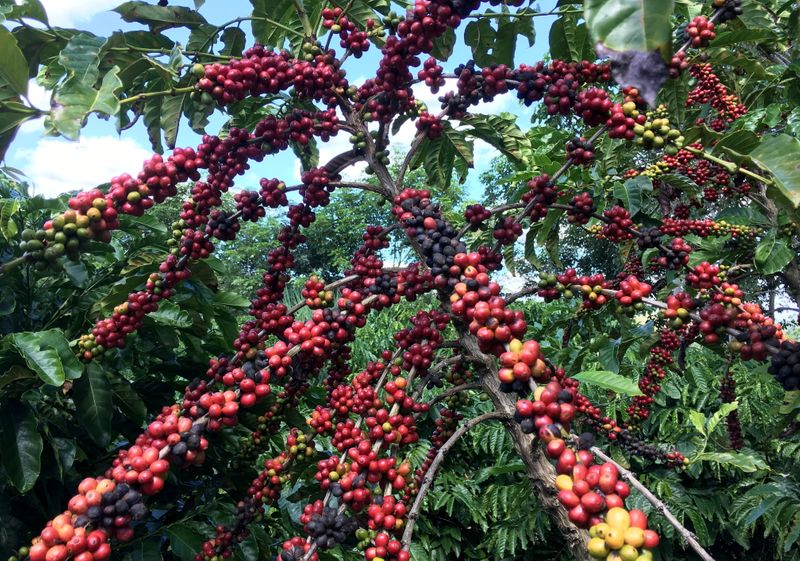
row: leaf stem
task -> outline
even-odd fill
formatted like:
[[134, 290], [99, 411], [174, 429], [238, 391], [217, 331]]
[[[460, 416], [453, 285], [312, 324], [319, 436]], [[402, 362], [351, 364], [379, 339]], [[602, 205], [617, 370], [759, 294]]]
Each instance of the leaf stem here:
[[739, 166], [733, 162], [721, 159], [703, 150], [698, 149], [691, 146], [684, 146], [685, 150], [708, 161], [716, 164], [722, 167], [730, 173], [739, 173], [766, 185], [773, 185], [773, 180]]
[[187, 87], [174, 88], [174, 87], [167, 90], [151, 92], [145, 92], [120, 100], [120, 105], [122, 105], [134, 103], [142, 99], [164, 96], [172, 96], [191, 92], [195, 90], [195, 86], [185, 86]]
[[314, 29], [310, 21], [307, 13], [303, 4], [303, 0], [294, 0], [294, 3], [297, 14], [302, 24], [304, 32], [304, 37], [310, 38], [314, 36]]
[[465, 18], [474, 19], [490, 19], [511, 18], [515, 17], [520, 18], [528, 18], [543, 17], [565, 15], [579, 15], [583, 14], [583, 10], [567, 10], [561, 11], [553, 10], [548, 12], [543, 12], [493, 13], [486, 13], [469, 15]]

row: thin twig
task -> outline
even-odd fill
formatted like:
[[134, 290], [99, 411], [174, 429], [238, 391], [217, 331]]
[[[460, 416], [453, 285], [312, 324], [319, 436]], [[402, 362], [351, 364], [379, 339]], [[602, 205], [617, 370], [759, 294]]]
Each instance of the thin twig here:
[[500, 411], [495, 411], [483, 414], [468, 421], [461, 427], [442, 445], [423, 478], [416, 498], [414, 503], [408, 514], [406, 526], [401, 541], [403, 547], [406, 551], [410, 546], [411, 540], [416, 521], [420, 514], [420, 510], [424, 499], [431, 487], [438, 469], [449, 451], [464, 434], [479, 423], [489, 420], [498, 419], [507, 420], [511, 418], [510, 414]]
[[663, 502], [657, 497], [643, 484], [638, 480], [632, 472], [619, 464], [597, 447], [592, 447], [591, 452], [604, 461], [615, 465], [622, 478], [628, 482], [630, 486], [637, 490], [647, 501], [651, 503], [660, 514], [664, 516], [667, 520], [683, 538], [694, 551], [705, 561], [715, 561], [713, 557], [701, 546], [694, 534], [681, 524], [679, 520], [674, 516]]

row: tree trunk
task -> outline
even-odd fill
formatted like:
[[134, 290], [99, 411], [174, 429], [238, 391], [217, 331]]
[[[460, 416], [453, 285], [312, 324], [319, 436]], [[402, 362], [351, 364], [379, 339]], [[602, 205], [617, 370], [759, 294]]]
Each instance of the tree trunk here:
[[[525, 434], [517, 423], [511, 422], [506, 425], [515, 447], [525, 466], [527, 476], [545, 510], [549, 514], [564, 537], [567, 545], [575, 561], [593, 561], [587, 550], [588, 533], [578, 528], [569, 521], [566, 511], [557, 498], [557, 491], [554, 485], [556, 475], [555, 470], [546, 456], [542, 445], [533, 435]], [[480, 351], [477, 341], [462, 325], [457, 325], [460, 340], [465, 356], [481, 364], [481, 380], [483, 388], [492, 401], [497, 410], [513, 415], [515, 411], [516, 398], [501, 391], [495, 362], [492, 358]]]

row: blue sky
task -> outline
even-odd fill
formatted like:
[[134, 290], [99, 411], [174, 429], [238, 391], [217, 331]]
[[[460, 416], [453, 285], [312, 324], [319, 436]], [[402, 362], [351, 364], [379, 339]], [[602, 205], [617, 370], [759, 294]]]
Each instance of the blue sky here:
[[[27, 123], [19, 132], [6, 157], [6, 165], [22, 170], [30, 178], [35, 194], [54, 195], [60, 192], [90, 188], [124, 172], [136, 173], [151, 151], [144, 126], [140, 124], [118, 135], [112, 122], [93, 117], [83, 131], [79, 143], [43, 135], [42, 122]], [[142, 25], [125, 23], [111, 10], [120, 0], [42, 0], [49, 14], [51, 25], [85, 29], [106, 37], [116, 30], [144, 29]], [[237, 181], [237, 188], [256, 188], [260, 177], [277, 177], [292, 185], [299, 180], [299, 165], [290, 151], [266, 159]], [[250, 14], [251, 6], [249, 0], [208, 0], [200, 10], [209, 22], [218, 24], [237, 16]], [[526, 40], [519, 37], [516, 63], [532, 63], [542, 58], [547, 49], [549, 28], [553, 17], [534, 18], [537, 34], [535, 45], [529, 48]], [[359, 83], [372, 74], [377, 66], [379, 52], [374, 46], [360, 59], [350, 58], [345, 66], [351, 83]], [[530, 110], [520, 106], [514, 95], [505, 95], [479, 108], [475, 112], [489, 113], [510, 112], [518, 115], [520, 125], [524, 127], [529, 123]], [[478, 196], [476, 179], [479, 171], [486, 168], [497, 152], [477, 140], [475, 150], [475, 169], [470, 178], [471, 195]], [[320, 147], [322, 162], [350, 147], [345, 133]], [[393, 140], [393, 149], [402, 152], [415, 132], [413, 124], [407, 123]], [[470, 58], [470, 48], [458, 43], [450, 62], [444, 64], [445, 72], [451, 72], [456, 65]], [[437, 96], [453, 86], [449, 85], [435, 96], [420, 84], [415, 94], [434, 110], [438, 110]], [[41, 109], [49, 105], [49, 93], [31, 83], [31, 100]], [[186, 126], [181, 126], [177, 146], [195, 146], [200, 138]], [[216, 132], [224, 119], [221, 115], [214, 118], [208, 128], [208, 132]], [[174, 29], [170, 34], [177, 41], [185, 41], [186, 33]], [[551, 10], [555, 4], [554, 0], [541, 3], [541, 11]], [[172, 0], [169, 4], [192, 6], [192, 0]], [[360, 169], [354, 169], [345, 177], [356, 178], [360, 173]]]

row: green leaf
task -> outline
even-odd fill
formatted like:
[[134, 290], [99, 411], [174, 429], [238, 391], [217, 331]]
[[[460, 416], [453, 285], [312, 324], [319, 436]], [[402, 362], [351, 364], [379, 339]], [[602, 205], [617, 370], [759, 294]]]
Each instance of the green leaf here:
[[247, 308], [251, 304], [250, 300], [235, 293], [231, 292], [218, 292], [214, 294], [214, 303], [216, 304], [229, 306], [243, 308]]
[[[82, 370], [80, 364], [69, 349], [69, 345], [60, 329], [38, 332], [20, 332], [9, 335], [9, 339], [28, 365], [45, 383], [56, 386], [60, 386], [64, 383], [68, 371], [71, 379], [79, 377]], [[64, 359], [68, 363], [65, 368]]]
[[126, 417], [134, 423], [138, 425], [143, 423], [146, 419], [147, 415], [147, 409], [146, 405], [127, 380], [120, 375], [115, 373], [108, 373], [110, 383], [111, 387], [113, 400]]
[[668, 49], [671, 43], [672, 29], [670, 21], [674, 5], [673, 0], [650, 1], [646, 0], [586, 0], [584, 4], [584, 16], [590, 31], [595, 40], [616, 51], [631, 51], [648, 52]]
[[758, 146], [760, 142], [759, 138], [754, 132], [746, 130], [739, 130], [728, 133], [719, 140], [712, 149], [712, 153], [717, 154], [730, 154], [736, 156], [742, 156], [748, 154]]
[[756, 163], [771, 174], [778, 193], [790, 202], [794, 208], [800, 207], [800, 140], [785, 134], [764, 138], [759, 146], [749, 154]]
[[[253, 17], [268, 18], [292, 29], [302, 29], [292, 0], [250, 0], [253, 7]], [[276, 26], [262, 20], [253, 20], [252, 25], [252, 31], [257, 41], [267, 46], [282, 47], [286, 41], [287, 33], [283, 28]]]
[[584, 371], [572, 376], [577, 380], [587, 383], [593, 386], [630, 396], [639, 396], [643, 395], [636, 382], [630, 379], [606, 370], [596, 370], [592, 371]]
[[0, 62], [0, 89], [3, 93], [0, 98], [4, 98], [22, 96], [27, 94], [29, 71], [27, 62], [17, 43], [16, 39], [12, 33], [4, 27], [0, 26]]
[[466, 27], [464, 34], [464, 42], [471, 48], [473, 57], [476, 63], [481, 66], [492, 64], [492, 57], [489, 56], [489, 52], [494, 44], [496, 32], [487, 19], [472, 20]]
[[128, 555], [129, 561], [159, 561], [163, 558], [160, 547], [160, 538], [156, 537], [138, 541]]
[[37, 421], [31, 409], [27, 406], [15, 401], [4, 403], [3, 412], [0, 416], [0, 445], [2, 449], [0, 456], [0, 461], [12, 485], [21, 493], [26, 493], [32, 489], [38, 478], [41, 468], [41, 454], [43, 450], [43, 440], [37, 429]]
[[60, 53], [58, 59], [59, 63], [67, 72], [69, 77], [74, 78], [79, 82], [88, 86], [94, 86], [99, 74], [100, 52], [106, 42], [105, 38], [92, 35], [88, 33], [79, 33], [74, 35]]
[[698, 432], [701, 434], [706, 435], [706, 417], [700, 412], [692, 409], [689, 413], [689, 419], [696, 430]]
[[[152, 97], [146, 99], [144, 103], [144, 108], [142, 114], [143, 121], [145, 125], [151, 145], [154, 151], [162, 155], [164, 151], [161, 141], [161, 117], [162, 97]], [[156, 84], [163, 84], [160, 81]]]
[[170, 541], [170, 545], [175, 555], [183, 561], [193, 561], [201, 546], [203, 537], [187, 525], [172, 525], [167, 531]]
[[762, 460], [752, 455], [744, 453], [736, 453], [723, 452], [719, 453], [705, 453], [697, 455], [693, 458], [693, 462], [702, 461], [717, 463], [721, 465], [735, 468], [747, 473], [751, 473], [760, 470], [766, 470], [770, 467]]
[[678, 78], [668, 80], [662, 87], [658, 94], [657, 103], [664, 103], [667, 107], [671, 120], [674, 118], [677, 124], [683, 123], [686, 112], [686, 108], [685, 104], [687, 99], [689, 90], [688, 79], [684, 75]]
[[175, 304], [167, 300], [163, 300], [159, 302], [159, 307], [157, 311], [151, 313], [148, 317], [157, 323], [171, 327], [186, 328], [192, 326], [192, 321], [189, 313], [183, 310]]
[[13, 216], [17, 213], [20, 207], [20, 201], [17, 199], [4, 199], [0, 201], [0, 232], [7, 241], [9, 241], [17, 235], [18, 229], [16, 222], [13, 220]]
[[530, 160], [532, 148], [530, 139], [519, 127], [516, 123], [516, 117], [507, 113], [497, 115], [490, 115], [472, 114], [465, 116], [462, 120], [462, 124], [472, 127], [466, 131], [468, 135], [480, 139], [498, 149], [514, 163], [521, 167], [527, 167]]
[[445, 32], [434, 40], [433, 48], [431, 51], [431, 55], [438, 60], [447, 60], [452, 53], [456, 42], [456, 35], [454, 30], [448, 27]]
[[102, 81], [100, 89], [97, 90], [83, 82], [76, 76], [69, 79], [56, 91], [55, 100], [58, 105], [51, 111], [51, 118], [54, 128], [66, 137], [73, 140], [78, 138], [80, 130], [84, 124], [89, 114], [96, 112], [109, 116], [115, 116], [119, 111], [119, 100], [116, 93], [124, 86], [118, 76], [119, 68], [115, 66], [107, 72]]
[[708, 434], [712, 434], [714, 430], [725, 417], [726, 419], [729, 414], [738, 409], [738, 402], [734, 401], [734, 402], [722, 404], [719, 410], [710, 417], [707, 428]]
[[692, 198], [700, 194], [700, 187], [689, 177], [679, 174], [663, 174], [658, 177], [659, 181], [666, 183], [674, 187], [679, 189], [683, 192], [690, 198]]
[[0, 286], [0, 317], [2, 317], [13, 313], [16, 308], [16, 295], [12, 287], [6, 284], [7, 285]]
[[45, 9], [39, 0], [16, 0], [16, 2], [9, 2], [13, 7], [7, 17], [9, 19], [17, 19], [24, 18], [36, 20], [46, 24], [48, 23], [48, 18]]
[[74, 383], [73, 390], [73, 397], [76, 407], [76, 416], [79, 422], [95, 442], [101, 446], [107, 446], [111, 440], [111, 425], [113, 410], [111, 386], [104, 370], [97, 364], [93, 362], [88, 364], [86, 374]]
[[651, 178], [641, 175], [627, 180], [623, 184], [617, 183], [614, 186], [614, 196], [622, 202], [622, 206], [628, 210], [633, 218], [641, 209], [643, 198], [643, 192], [653, 190]]
[[63, 267], [65, 272], [73, 285], [79, 288], [85, 287], [88, 279], [88, 272], [85, 264], [81, 261], [64, 260]]
[[128, 231], [129, 227], [132, 225], [139, 227], [142, 229], [151, 231], [158, 234], [167, 234], [169, 231], [166, 225], [160, 220], [154, 216], [149, 214], [145, 214], [138, 217], [127, 215], [120, 218], [122, 218], [121, 222], [124, 230]]
[[178, 133], [181, 115], [184, 103], [188, 97], [189, 94], [166, 96], [162, 101], [160, 125], [164, 132], [165, 143], [169, 149], [174, 149]]
[[554, 22], [550, 29], [549, 38], [550, 49], [553, 57], [565, 60], [583, 60], [586, 49], [588, 36], [586, 26], [583, 24], [578, 25], [575, 18], [572, 16], [566, 15], [559, 18]]
[[755, 263], [759, 271], [767, 275], [775, 274], [783, 270], [792, 260], [796, 256], [790, 248], [786, 240], [782, 238], [777, 238], [774, 232], [770, 232], [757, 246], [755, 252]]
[[65, 475], [70, 469], [74, 463], [77, 451], [77, 447], [73, 439], [58, 437], [54, 437], [48, 434], [47, 437], [54, 454], [58, 470], [59, 477], [63, 479]]
[[246, 37], [244, 31], [235, 27], [229, 27], [224, 30], [220, 37], [224, 47], [221, 49], [220, 54], [228, 56], [237, 57], [241, 56], [246, 44]]
[[[26, 121], [36, 118], [38, 114], [36, 111], [18, 102], [9, 100], [3, 103], [3, 109], [0, 113], [0, 160], [4, 157], [6, 149], [15, 136], [19, 126]], [[0, 99], [3, 93], [0, 90]]]
[[122, 4], [113, 10], [121, 15], [123, 21], [143, 23], [149, 26], [153, 32], [175, 27], [186, 27], [191, 29], [206, 22], [205, 18], [196, 11], [189, 8], [177, 6], [155, 6], [143, 1], [130, 1]]
[[711, 43], [710, 47], [713, 48], [733, 46], [735, 47], [744, 42], [759, 42], [770, 39], [774, 37], [774, 32], [769, 29], [737, 29], [719, 33], [715, 39]]

